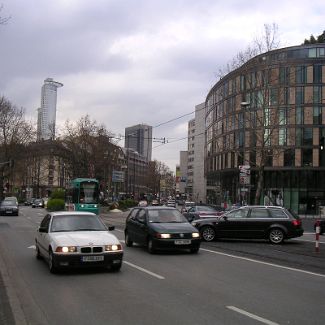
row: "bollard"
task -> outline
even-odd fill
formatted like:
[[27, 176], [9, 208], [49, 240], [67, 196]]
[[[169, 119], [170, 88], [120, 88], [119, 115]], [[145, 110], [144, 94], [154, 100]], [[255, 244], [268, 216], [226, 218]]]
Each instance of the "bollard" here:
[[316, 253], [319, 253], [319, 243], [320, 227], [320, 220], [318, 220], [316, 221], [315, 234], [316, 234], [315, 249]]

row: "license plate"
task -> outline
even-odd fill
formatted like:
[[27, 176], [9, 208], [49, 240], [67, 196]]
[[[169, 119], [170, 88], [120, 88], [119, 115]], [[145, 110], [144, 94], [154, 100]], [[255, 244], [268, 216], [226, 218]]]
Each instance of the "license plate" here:
[[191, 240], [186, 239], [184, 240], [175, 240], [175, 245], [186, 245], [191, 244]]
[[82, 259], [83, 262], [93, 262], [102, 261], [104, 260], [104, 256], [83, 256]]
[[9, 214], [10, 213], [11, 215], [12, 211], [10, 210], [6, 210], [6, 213]]

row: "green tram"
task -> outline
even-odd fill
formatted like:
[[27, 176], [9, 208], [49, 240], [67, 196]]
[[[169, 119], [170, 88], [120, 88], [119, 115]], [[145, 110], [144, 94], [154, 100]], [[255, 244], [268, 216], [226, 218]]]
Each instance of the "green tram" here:
[[98, 215], [99, 213], [99, 184], [98, 180], [90, 178], [78, 178], [71, 180], [69, 187], [66, 189], [65, 200], [65, 207], [67, 211], [79, 211], [92, 212]]

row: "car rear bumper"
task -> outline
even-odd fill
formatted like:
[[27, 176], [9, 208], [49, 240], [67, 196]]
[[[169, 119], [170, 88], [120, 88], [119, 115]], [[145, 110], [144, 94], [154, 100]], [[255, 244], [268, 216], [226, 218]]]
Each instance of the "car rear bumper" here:
[[[123, 252], [115, 252], [117, 253], [94, 254], [54, 254], [54, 263], [56, 267], [61, 268], [67, 267], [68, 268], [72, 268], [105, 267], [109, 267], [115, 265], [121, 265], [123, 257]], [[84, 257], [88, 258], [93, 256], [99, 257], [103, 260], [95, 261], [84, 261]]]
[[302, 229], [298, 229], [292, 232], [290, 232], [287, 234], [287, 238], [294, 238], [303, 236], [304, 230]]

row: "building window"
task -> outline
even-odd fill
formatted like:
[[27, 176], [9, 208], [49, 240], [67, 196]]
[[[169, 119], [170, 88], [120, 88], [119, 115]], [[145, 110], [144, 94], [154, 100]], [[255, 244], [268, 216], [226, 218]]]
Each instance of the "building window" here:
[[265, 129], [264, 132], [264, 142], [265, 146], [270, 146], [271, 144], [271, 130], [269, 129]]
[[322, 123], [322, 107], [320, 106], [317, 106], [313, 107], [313, 124], [316, 125], [321, 125]]
[[296, 146], [301, 146], [302, 142], [302, 128], [296, 128]]
[[305, 166], [312, 166], [312, 158], [313, 154], [312, 156], [313, 150], [311, 149], [302, 149], [302, 165]]
[[279, 81], [281, 85], [284, 85], [289, 83], [289, 67], [280, 67], [279, 74]]
[[284, 152], [284, 166], [288, 167], [290, 166], [294, 166], [295, 156], [295, 150], [293, 149], [286, 149]]
[[279, 111], [279, 125], [286, 125], [287, 123], [287, 109], [286, 107], [284, 108], [280, 108]]
[[244, 145], [244, 132], [245, 131], [241, 130], [239, 132], [239, 144], [238, 142], [239, 147], [243, 147]]
[[280, 128], [279, 131], [279, 145], [282, 146], [286, 145], [287, 143], [287, 129], [285, 128]]
[[311, 128], [304, 128], [303, 131], [303, 141], [302, 145], [307, 146], [311, 146], [313, 143], [313, 135], [312, 137], [313, 129]]
[[322, 65], [314, 65], [313, 68], [313, 82], [316, 83], [322, 83]]
[[270, 92], [269, 105], [277, 105], [278, 103], [278, 89], [276, 88], [271, 88]]
[[304, 104], [304, 87], [296, 87], [295, 90], [296, 90], [295, 97], [295, 101], [296, 105], [299, 105]]
[[289, 103], [290, 96], [289, 87], [285, 87], [284, 89], [283, 87], [283, 100], [285, 105], [288, 105]]
[[240, 89], [241, 91], [245, 91], [246, 87], [246, 79], [244, 75], [241, 75], [240, 78]]
[[296, 109], [296, 124], [304, 124], [304, 119], [303, 110], [301, 106], [297, 106]]
[[299, 84], [305, 84], [306, 82], [306, 78], [307, 80], [306, 75], [307, 77], [306, 69], [307, 71], [306, 66], [297, 66], [296, 69], [296, 83]]
[[267, 150], [265, 158], [265, 163], [264, 165], [268, 167], [272, 167], [273, 165], [273, 155], [272, 150]]
[[322, 101], [322, 86], [314, 86], [313, 89], [313, 103], [321, 103]]

